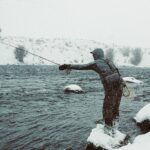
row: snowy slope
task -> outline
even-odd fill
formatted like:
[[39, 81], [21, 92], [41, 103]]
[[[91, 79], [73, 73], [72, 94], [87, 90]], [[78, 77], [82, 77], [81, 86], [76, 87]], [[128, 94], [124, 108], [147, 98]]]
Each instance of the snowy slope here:
[[[103, 48], [106, 56], [111, 58], [118, 66], [135, 66], [146, 67], [150, 67], [150, 49], [145, 49], [125, 47], [120, 47], [116, 45], [106, 45], [106, 44], [90, 40], [76, 39], [77, 40], [69, 39], [59, 39], [61, 38], [53, 39], [36, 39], [16, 37], [1, 37], [0, 40], [0, 53], [1, 51], [0, 60], [0, 64], [18, 64], [18, 62], [15, 58], [14, 53], [14, 48], [6, 45], [2, 44], [2, 42], [8, 43], [15, 46], [21, 45], [23, 46], [29, 51], [56, 62], [61, 64], [64, 63], [87, 63], [93, 60], [93, 59], [90, 53], [94, 48]], [[36, 57], [29, 54], [24, 58], [24, 63], [27, 64], [49, 64], [51, 63], [42, 60], [37, 57]]]

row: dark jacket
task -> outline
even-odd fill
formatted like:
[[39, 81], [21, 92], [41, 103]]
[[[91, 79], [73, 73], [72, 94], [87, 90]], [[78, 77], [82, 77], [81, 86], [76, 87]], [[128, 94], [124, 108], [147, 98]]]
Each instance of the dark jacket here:
[[69, 68], [71, 69], [82, 70], [92, 70], [98, 73], [100, 77], [103, 84], [104, 84], [106, 77], [114, 73], [118, 73], [119, 77], [120, 75], [118, 70], [112, 62], [107, 59], [104, 59], [104, 57], [103, 53], [99, 52], [101, 51], [94, 50], [92, 53], [94, 58], [94, 62], [93, 62], [86, 64], [71, 64]]

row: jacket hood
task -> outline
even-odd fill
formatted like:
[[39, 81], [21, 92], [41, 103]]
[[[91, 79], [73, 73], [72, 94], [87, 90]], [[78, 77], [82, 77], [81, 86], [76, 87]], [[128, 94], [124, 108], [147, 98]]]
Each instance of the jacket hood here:
[[101, 59], [105, 58], [104, 57], [104, 53], [103, 49], [99, 48], [95, 49], [91, 52], [93, 54], [94, 60]]

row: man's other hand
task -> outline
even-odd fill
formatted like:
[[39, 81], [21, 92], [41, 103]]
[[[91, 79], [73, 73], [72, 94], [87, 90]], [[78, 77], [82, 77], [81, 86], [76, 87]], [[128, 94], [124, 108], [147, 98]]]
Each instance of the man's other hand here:
[[59, 66], [59, 70], [63, 70], [70, 69], [70, 65], [68, 64], [64, 64]]

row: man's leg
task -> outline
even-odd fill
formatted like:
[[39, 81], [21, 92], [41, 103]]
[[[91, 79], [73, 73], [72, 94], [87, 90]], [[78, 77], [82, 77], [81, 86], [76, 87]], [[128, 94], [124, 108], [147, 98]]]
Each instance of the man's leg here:
[[122, 94], [122, 90], [118, 89], [120, 90], [114, 91], [113, 102], [113, 114], [112, 112], [113, 117], [112, 115], [113, 121], [113, 125], [115, 129], [117, 129], [119, 124], [119, 108], [121, 100]]
[[119, 108], [121, 100], [122, 94], [122, 90], [119, 89], [118, 91], [114, 91], [113, 100], [113, 117], [112, 115], [113, 119], [120, 117], [119, 116]]
[[110, 92], [108, 96], [107, 93], [104, 100], [103, 109], [103, 118], [105, 122], [104, 131], [104, 133], [108, 135], [113, 137], [115, 134], [113, 127], [113, 95], [111, 95]]
[[103, 108], [103, 118], [105, 122], [105, 126], [106, 125], [111, 127], [113, 124], [113, 106], [112, 103], [113, 105], [112, 100], [111, 98], [113, 97], [109, 94], [109, 96], [107, 92], [104, 99]]

